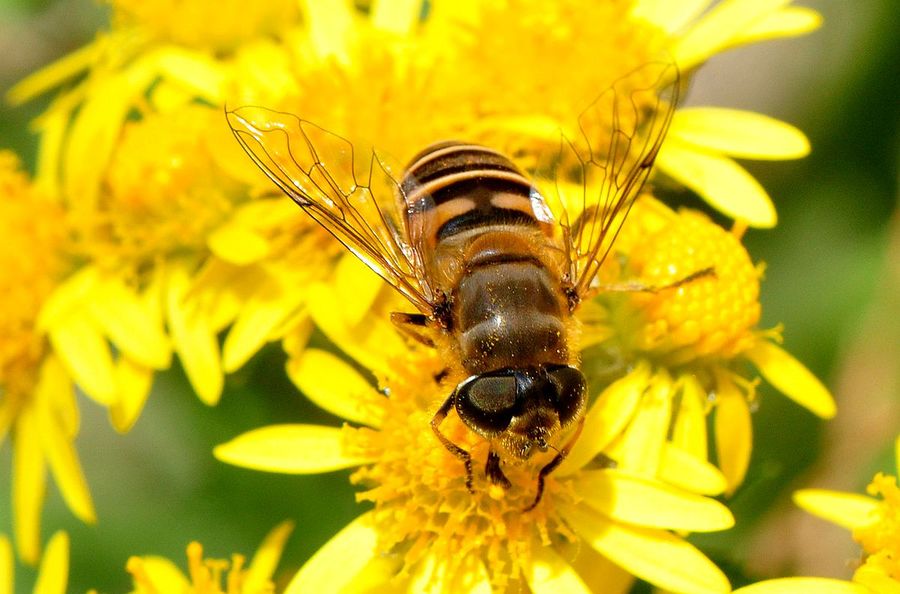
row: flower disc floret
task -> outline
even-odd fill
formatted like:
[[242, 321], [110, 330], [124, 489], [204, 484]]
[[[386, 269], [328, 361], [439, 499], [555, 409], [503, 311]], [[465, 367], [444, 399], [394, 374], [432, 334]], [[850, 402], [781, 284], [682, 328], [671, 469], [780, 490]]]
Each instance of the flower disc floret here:
[[665, 353], [681, 350], [683, 357], [704, 357], [712, 355], [729, 358], [743, 351], [753, 341], [752, 330], [760, 319], [759, 288], [759, 273], [739, 239], [698, 212], [681, 211], [670, 223], [635, 246], [628, 259], [636, 278], [654, 290], [638, 292], [632, 295], [632, 303], [641, 310], [643, 322], [635, 336], [636, 346], [641, 350]]

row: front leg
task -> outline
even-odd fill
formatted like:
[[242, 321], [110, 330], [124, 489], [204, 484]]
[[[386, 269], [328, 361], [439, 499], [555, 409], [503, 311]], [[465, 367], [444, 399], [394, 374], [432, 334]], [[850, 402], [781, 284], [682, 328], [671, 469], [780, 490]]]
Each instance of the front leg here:
[[582, 416], [574, 433], [570, 440], [560, 449], [555, 457], [539, 471], [537, 482], [537, 492], [534, 501], [522, 511], [527, 512], [535, 508], [540, 502], [542, 498], [545, 485], [546, 477], [562, 463], [578, 439], [584, 427], [584, 416]]
[[509, 489], [512, 485], [508, 478], [504, 474], [500, 466], [500, 458], [498, 454], [492, 450], [488, 453], [488, 456], [485, 468], [485, 475], [492, 484], [499, 485], [504, 489]]
[[453, 405], [455, 398], [455, 391], [447, 399], [433, 417], [430, 424], [433, 431], [437, 437], [448, 451], [463, 461], [466, 473], [466, 488], [471, 494], [475, 494], [473, 486], [473, 480], [472, 461], [470, 453], [457, 445], [440, 432], [439, 426], [446, 417]]

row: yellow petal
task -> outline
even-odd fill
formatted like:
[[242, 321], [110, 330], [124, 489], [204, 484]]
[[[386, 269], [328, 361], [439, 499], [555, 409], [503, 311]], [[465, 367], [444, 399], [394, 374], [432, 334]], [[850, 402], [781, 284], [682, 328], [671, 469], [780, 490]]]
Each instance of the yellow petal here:
[[721, 376], [717, 382], [718, 399], [716, 403], [715, 426], [716, 449], [720, 468], [728, 483], [726, 494], [731, 495], [743, 481], [749, 465], [752, 448], [752, 423], [750, 410], [746, 398], [727, 377]]
[[272, 578], [282, 554], [286, 543], [294, 528], [294, 523], [290, 521], [283, 521], [269, 532], [255, 554], [244, 577], [243, 592], [263, 592], [267, 584]]
[[384, 398], [372, 385], [369, 381], [348, 364], [333, 354], [319, 349], [308, 349], [299, 356], [290, 360], [287, 367], [290, 378], [305, 396], [321, 408], [335, 415], [352, 422], [375, 427], [380, 426], [383, 408], [378, 406], [376, 402]]
[[187, 593], [193, 590], [188, 580], [177, 566], [170, 559], [154, 556], [130, 557], [125, 568], [131, 573], [135, 575], [135, 565], [140, 564], [141, 576], [148, 584], [149, 588], [137, 589], [134, 594], [142, 594], [146, 591], [154, 593]]
[[650, 380], [650, 388], [643, 396], [634, 417], [623, 436], [617, 460], [620, 468], [652, 476], [657, 473], [661, 463], [661, 458], [671, 422], [672, 402], [671, 394], [672, 390], [671, 379], [665, 371], [660, 370]]
[[880, 594], [900, 594], [900, 582], [893, 575], [889, 575], [883, 567], [869, 563], [865, 563], [854, 572], [853, 580], [857, 585], [866, 587], [867, 593]]
[[332, 471], [357, 466], [370, 460], [344, 454], [344, 441], [341, 429], [315, 425], [287, 424], [269, 426], [249, 431], [214, 449], [214, 455], [221, 461], [238, 466], [265, 471], [292, 474], [312, 474]]
[[586, 584], [590, 587], [592, 592], [601, 592], [605, 594], [625, 594], [631, 591], [635, 579], [632, 574], [591, 548], [582, 546], [580, 542], [567, 545], [560, 545], [563, 549], [563, 556], [568, 559]]
[[72, 121], [65, 149], [63, 163], [65, 195], [71, 200], [73, 210], [82, 213], [95, 210], [100, 187], [122, 127], [138, 93], [143, 93], [151, 79], [151, 73], [131, 69], [127, 75], [110, 76], [96, 82]]
[[14, 105], [18, 105], [27, 101], [42, 93], [57, 87], [67, 80], [80, 74], [97, 61], [98, 55], [103, 49], [102, 42], [94, 41], [76, 50], [70, 52], [60, 59], [34, 72], [16, 84], [8, 91], [7, 100]]
[[189, 282], [188, 271], [182, 267], [176, 267], [171, 271], [167, 295], [167, 316], [172, 339], [176, 350], [181, 360], [188, 378], [195, 391], [203, 402], [210, 405], [217, 403], [223, 387], [224, 379], [220, 362], [219, 349], [217, 338], [207, 319], [186, 304]]
[[336, 294], [340, 302], [331, 306], [340, 308], [345, 323], [351, 326], [359, 324], [370, 311], [378, 295], [385, 287], [385, 282], [353, 254], [345, 254], [339, 262], [335, 274], [335, 280]]
[[67, 130], [69, 118], [67, 113], [59, 111], [52, 111], [52, 106], [41, 116], [40, 121], [34, 124], [36, 135], [40, 137], [35, 166], [35, 185], [38, 190], [49, 196], [61, 196], [59, 172], [64, 139]]
[[334, 288], [320, 282], [310, 287], [307, 299], [307, 305], [312, 319], [328, 338], [360, 364], [376, 373], [391, 374], [391, 357], [406, 352], [408, 348], [394, 328], [392, 323], [384, 317], [370, 314], [362, 323], [355, 326], [348, 325], [343, 313], [335, 304], [341, 302]]
[[674, 486], [702, 495], [719, 495], [725, 491], [727, 484], [726, 479], [719, 469], [707, 461], [699, 458], [668, 442], [664, 448], [658, 478]]
[[711, 152], [720, 152], [734, 157], [754, 159], [792, 159], [808, 155], [810, 150], [809, 141], [800, 130], [786, 123], [764, 115], [744, 110], [711, 107], [679, 108], [672, 120], [667, 139], [673, 138]]
[[375, 0], [371, 9], [371, 19], [374, 26], [379, 29], [402, 35], [410, 33], [419, 21], [423, 9], [421, 0]]
[[733, 39], [731, 43], [731, 47], [754, 43], [769, 39], [791, 37], [807, 34], [819, 28], [823, 21], [822, 15], [811, 8], [799, 6], [788, 6], [771, 13], [758, 20], [750, 27]]
[[12, 547], [8, 537], [4, 534], [0, 533], [0, 594], [14, 594], [15, 590], [14, 577], [14, 560]]
[[571, 565], [550, 547], [535, 543], [532, 552], [532, 563], [527, 569], [525, 578], [531, 591], [535, 594], [556, 594], [562, 592], [574, 594], [582, 593], [590, 594], [591, 590], [585, 584]]
[[39, 431], [39, 425], [34, 410], [29, 407], [20, 413], [16, 428], [13, 452], [12, 475], [12, 495], [15, 541], [22, 560], [30, 564], [35, 564], [40, 556], [40, 523], [41, 511], [46, 492], [46, 469]]
[[713, 7], [684, 35], [676, 43], [672, 51], [681, 70], [688, 70], [705, 61], [728, 46], [734, 38], [739, 36], [761, 18], [787, 4], [791, 0], [724, 0]]
[[672, 430], [672, 443], [700, 459], [706, 459], [708, 454], [707, 449], [707, 431], [706, 412], [707, 394], [694, 374], [690, 374], [680, 377], [681, 391], [681, 397], [679, 406]]
[[835, 524], [851, 530], [870, 525], [880, 517], [881, 504], [878, 500], [859, 494], [838, 492], [820, 489], [803, 489], [795, 492], [793, 496], [794, 503], [808, 512]]
[[727, 216], [744, 221], [752, 227], [769, 228], [775, 226], [777, 219], [776, 212], [769, 196], [759, 183], [744, 169], [732, 160], [717, 154], [700, 150], [674, 137], [666, 140], [657, 158], [658, 167], [667, 175], [686, 187], [691, 189], [712, 206]]
[[153, 86], [149, 92], [149, 102], [152, 104], [153, 110], [159, 113], [169, 113], [192, 103], [196, 99], [195, 95], [176, 82], [166, 79], [161, 79]]
[[108, 405], [114, 402], [116, 397], [112, 356], [106, 340], [94, 321], [86, 316], [73, 315], [56, 322], [50, 330], [49, 338], [55, 352], [66, 367], [73, 378], [86, 394], [101, 404]]
[[644, 392], [647, 388], [650, 375], [650, 365], [645, 361], [641, 361], [629, 374], [613, 383], [603, 391], [585, 415], [585, 423], [582, 435], [558, 470], [557, 475], [564, 476], [580, 469], [608, 446], [622, 431], [631, 420]]
[[569, 524], [589, 546], [638, 577], [658, 587], [686, 594], [726, 594], [732, 590], [727, 578], [716, 565], [692, 545], [666, 531], [622, 525], [605, 519], [598, 514], [579, 507], [564, 513]]
[[841, 580], [822, 578], [798, 577], [789, 577], [764, 581], [734, 590], [733, 594], [874, 594], [871, 590], [859, 584]]
[[733, 526], [735, 520], [727, 507], [712, 499], [689, 493], [661, 482], [625, 472], [610, 469], [605, 470], [581, 472], [575, 484], [575, 489], [588, 505], [612, 519], [634, 525], [697, 532], [724, 530]]
[[832, 418], [836, 413], [836, 405], [829, 391], [804, 365], [777, 345], [766, 340], [759, 340], [756, 345], [745, 353], [769, 383], [782, 393], [821, 418]]
[[41, 366], [38, 383], [35, 389], [35, 400], [40, 406], [53, 411], [54, 416], [58, 419], [64, 435], [73, 440], [78, 433], [80, 422], [80, 415], [76, 398], [74, 387], [70, 378], [62, 365], [56, 357], [51, 355], [46, 358]]
[[637, 0], [632, 10], [632, 16], [646, 20], [669, 33], [674, 33], [679, 31], [686, 25], [704, 11], [710, 4], [712, 0]]
[[398, 575], [402, 569], [403, 559], [399, 556], [392, 556], [385, 555], [374, 557], [346, 583], [343, 592], [352, 593], [389, 594], [391, 592], [404, 592], [403, 584]]
[[245, 302], [251, 297], [258, 286], [266, 280], [268, 273], [260, 266], [239, 267], [215, 257], [208, 259], [194, 275], [189, 294], [191, 303], [209, 322], [210, 327], [218, 331], [232, 324], [240, 312]]
[[235, 265], [243, 266], [260, 261], [269, 254], [270, 247], [265, 238], [251, 230], [236, 224], [225, 224], [216, 229], [208, 238], [208, 244], [212, 252], [221, 259]]
[[490, 577], [484, 565], [477, 556], [469, 556], [461, 560], [460, 566], [451, 576], [448, 572], [448, 560], [435, 554], [432, 550], [426, 554], [422, 560], [418, 562], [408, 581], [404, 586], [403, 591], [409, 594], [441, 594], [448, 592], [463, 594], [492, 594], [493, 590], [491, 586]]
[[352, 29], [352, 14], [350, 4], [345, 0], [336, 0], [329, 2], [322, 2], [314, 0], [304, 0], [301, 4], [313, 46], [320, 58], [336, 57], [340, 62], [346, 59], [348, 34]]
[[[314, 326], [310, 318], [308, 309], [304, 308], [299, 308], [291, 315], [287, 317], [280, 323], [272, 328], [268, 337], [270, 341], [282, 340], [282, 346], [287, 353], [302, 351], [308, 343], [314, 329]], [[295, 350], [293, 352], [287, 345], [288, 341]]]
[[37, 326], [40, 331], [47, 331], [56, 324], [82, 311], [84, 303], [89, 300], [89, 296], [94, 290], [101, 278], [98, 269], [93, 266], [86, 266], [68, 278], [56, 288], [43, 305], [38, 318]]
[[115, 403], [108, 408], [112, 425], [120, 433], [125, 433], [129, 431], [140, 415], [148, 397], [152, 386], [153, 374], [152, 370], [125, 357], [121, 357], [115, 367], [115, 379], [118, 391], [118, 397]]
[[147, 309], [141, 299], [117, 277], [111, 276], [102, 280], [92, 291], [88, 298], [88, 308], [92, 316], [116, 347], [138, 362], [156, 369], [164, 369], [169, 367], [171, 360], [171, 346], [159, 320], [154, 320], [154, 315], [148, 315]]
[[63, 428], [59, 426], [56, 417], [51, 414], [40, 414], [39, 419], [39, 428], [42, 446], [55, 481], [68, 507], [78, 518], [87, 523], [92, 523], [96, 522], [96, 516], [88, 487], [73, 443], [65, 434]]
[[264, 346], [268, 341], [273, 329], [298, 310], [305, 300], [306, 293], [301, 286], [288, 286], [281, 280], [273, 276], [267, 276], [243, 306], [227, 336], [223, 348], [223, 367], [226, 372], [232, 372], [238, 369]]
[[155, 70], [170, 81], [176, 81], [192, 94], [213, 104], [220, 104], [223, 99], [223, 87], [226, 81], [226, 75], [219, 63], [204, 54], [169, 45], [159, 49], [141, 59], [148, 62], [148, 67]]
[[285, 589], [284, 594], [306, 594], [312, 592], [339, 592], [376, 556], [378, 536], [371, 524], [371, 513], [366, 513], [359, 517], [344, 528], [322, 547], [304, 564]]
[[41, 561], [38, 577], [35, 583], [34, 594], [65, 594], [68, 580], [69, 562], [69, 537], [64, 531], [57, 531], [48, 543], [46, 552]]

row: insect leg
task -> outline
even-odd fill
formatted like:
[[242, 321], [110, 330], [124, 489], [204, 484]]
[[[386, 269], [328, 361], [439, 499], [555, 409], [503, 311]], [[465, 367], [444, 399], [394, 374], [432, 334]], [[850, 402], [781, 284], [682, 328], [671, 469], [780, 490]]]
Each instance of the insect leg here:
[[435, 344], [432, 338], [428, 333], [428, 318], [424, 314], [416, 313], [391, 312], [391, 320], [395, 326], [405, 337], [414, 341], [433, 348]]
[[470, 453], [456, 445], [440, 432], [439, 427], [440, 423], [444, 420], [452, 407], [455, 397], [455, 391], [441, 406], [432, 419], [430, 424], [433, 431], [444, 447], [451, 453], [463, 461], [466, 473], [466, 489], [474, 495], [473, 480], [472, 462]]
[[485, 474], [492, 484], [498, 484], [504, 489], [508, 489], [512, 486], [511, 483], [504, 474], [500, 466], [500, 458], [498, 454], [492, 450], [488, 454], [487, 462], [485, 468]]
[[628, 281], [621, 283], [603, 284], [596, 287], [596, 292], [639, 292], [656, 293], [666, 290], [676, 288], [700, 279], [709, 277], [714, 279], [716, 275], [714, 267], [709, 267], [696, 271], [680, 279], [664, 285], [648, 285], [636, 280]]
[[566, 457], [578, 439], [584, 427], [584, 416], [582, 416], [573, 435], [567, 443], [560, 449], [555, 457], [539, 471], [537, 482], [537, 492], [534, 501], [526, 508], [522, 511], [527, 512], [535, 508], [541, 500], [543, 494], [546, 477], [558, 467]]

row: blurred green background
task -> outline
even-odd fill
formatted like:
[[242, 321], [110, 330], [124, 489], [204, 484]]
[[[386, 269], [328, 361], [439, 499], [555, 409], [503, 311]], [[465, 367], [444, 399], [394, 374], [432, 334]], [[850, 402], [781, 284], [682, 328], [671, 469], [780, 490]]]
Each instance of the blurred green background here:
[[[825, 14], [824, 28], [807, 37], [766, 43], [728, 53], [709, 64], [695, 79], [687, 104], [732, 106], [763, 112], [796, 124], [811, 137], [813, 155], [799, 162], [746, 163], [775, 199], [781, 222], [773, 231], [750, 231], [746, 242], [753, 257], [768, 264], [762, 294], [765, 327], [784, 322], [786, 347], [832, 388], [840, 404], [837, 420], [825, 424], [765, 387], [754, 419], [755, 449], [747, 482], [731, 501], [739, 526], [727, 533], [694, 538], [728, 572], [734, 584], [779, 574], [851, 575], [847, 562], [859, 555], [846, 533], [792, 509], [788, 493], [803, 485], [861, 491], [876, 469], [894, 469], [891, 446], [900, 429], [900, 221], [897, 216], [900, 109], [900, 43], [897, 36], [897, 0], [826, 0], [804, 3]], [[45, 541], [56, 528], [66, 528], [72, 537], [70, 591], [124, 592], [131, 589], [124, 562], [133, 554], [161, 554], [184, 566], [184, 548], [192, 538], [203, 542], [208, 555], [226, 559], [232, 552], [252, 553], [266, 532], [283, 518], [297, 523], [282, 566], [296, 567], [360, 510], [344, 472], [312, 477], [294, 477], [239, 470], [214, 461], [212, 447], [250, 429], [274, 422], [340, 422], [308, 404], [285, 377], [281, 350], [271, 347], [229, 379], [220, 406], [209, 410], [193, 396], [179, 368], [159, 376], [145, 413], [129, 435], [115, 435], [100, 408], [83, 399], [83, 426], [78, 445], [101, 521], [97, 526], [83, 526], [71, 516], [52, 486], [44, 518]], [[84, 0], [8, 0], [0, 3], [0, 92], [31, 71], [87, 42], [107, 19], [103, 6]], [[26, 125], [44, 107], [39, 101], [20, 108], [0, 107], [0, 148], [12, 148], [33, 166], [35, 142]], [[9, 445], [0, 448], [0, 530], [9, 532]], [[19, 567], [15, 592], [30, 592], [34, 571]], [[696, 206], [689, 195], [681, 201]]]

